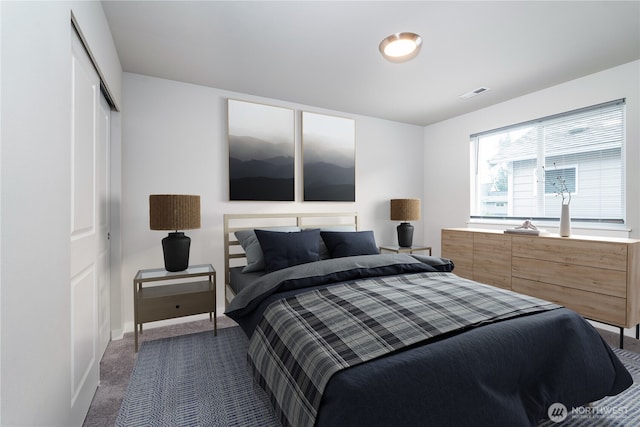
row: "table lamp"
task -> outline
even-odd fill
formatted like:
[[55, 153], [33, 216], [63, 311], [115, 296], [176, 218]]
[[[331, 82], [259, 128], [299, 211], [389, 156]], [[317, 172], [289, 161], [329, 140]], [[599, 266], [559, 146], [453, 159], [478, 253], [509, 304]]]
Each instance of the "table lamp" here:
[[414, 228], [408, 221], [420, 220], [420, 199], [391, 199], [390, 204], [390, 219], [396, 221], [401, 221], [401, 224], [397, 226], [398, 244], [401, 247], [411, 247], [412, 245]]
[[175, 230], [162, 240], [165, 269], [172, 272], [182, 271], [188, 268], [189, 262], [190, 238], [177, 230], [196, 229], [201, 227], [200, 211], [200, 195], [149, 195], [149, 202], [150, 230]]

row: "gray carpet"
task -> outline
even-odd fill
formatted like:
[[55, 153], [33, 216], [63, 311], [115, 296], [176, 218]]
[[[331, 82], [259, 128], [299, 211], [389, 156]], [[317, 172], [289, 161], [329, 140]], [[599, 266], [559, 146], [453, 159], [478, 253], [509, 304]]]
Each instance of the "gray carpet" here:
[[[147, 342], [142, 345], [135, 368], [116, 423], [117, 426], [268, 426], [279, 426], [263, 391], [255, 385], [248, 372], [246, 364], [247, 339], [238, 326], [220, 330], [216, 338], [210, 331]], [[589, 408], [580, 408], [577, 413], [569, 415], [563, 426], [622, 426], [635, 425], [634, 420], [640, 420], [640, 385], [640, 355], [624, 350], [614, 349], [633, 376], [636, 382], [630, 389], [619, 395], [596, 402]], [[559, 424], [548, 421], [541, 426], [554, 426]]]

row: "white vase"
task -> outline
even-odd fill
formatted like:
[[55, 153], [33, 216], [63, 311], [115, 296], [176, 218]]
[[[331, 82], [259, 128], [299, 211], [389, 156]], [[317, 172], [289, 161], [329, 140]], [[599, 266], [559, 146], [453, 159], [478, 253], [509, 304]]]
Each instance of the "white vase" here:
[[571, 222], [569, 204], [562, 204], [561, 208], [560, 225], [560, 229], [559, 233], [561, 237], [569, 237], [571, 234]]

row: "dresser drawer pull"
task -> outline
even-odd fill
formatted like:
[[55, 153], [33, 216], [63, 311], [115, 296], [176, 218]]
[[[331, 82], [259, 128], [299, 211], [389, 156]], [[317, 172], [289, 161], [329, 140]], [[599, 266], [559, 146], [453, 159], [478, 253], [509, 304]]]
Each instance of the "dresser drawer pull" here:
[[176, 305], [175, 308], [178, 309], [180, 308], [180, 305]]

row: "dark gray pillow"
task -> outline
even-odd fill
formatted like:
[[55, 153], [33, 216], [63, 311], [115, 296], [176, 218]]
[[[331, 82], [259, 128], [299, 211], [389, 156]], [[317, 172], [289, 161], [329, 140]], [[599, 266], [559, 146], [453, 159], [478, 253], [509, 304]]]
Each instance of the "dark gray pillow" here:
[[373, 231], [369, 230], [368, 231], [350, 232], [321, 232], [321, 236], [329, 251], [331, 258], [335, 258], [351, 256], [377, 254], [379, 253], [375, 240]]
[[319, 243], [320, 229], [286, 233], [261, 230], [255, 230], [256, 235], [262, 249], [264, 255], [265, 267], [265, 271], [269, 272], [278, 270], [292, 266], [319, 260]]
[[432, 256], [412, 254], [411, 256], [420, 261], [433, 267], [438, 271], [445, 272], [452, 272], [454, 268], [454, 263], [450, 259]]
[[[245, 252], [247, 259], [247, 265], [243, 268], [242, 272], [245, 273], [265, 270], [265, 265], [263, 252], [254, 230], [241, 230], [234, 232], [234, 234]], [[296, 232], [300, 231], [300, 228], [295, 226], [282, 226], [284, 227], [265, 228], [262, 230], [267, 230], [275, 232]]]
[[[353, 232], [357, 231], [354, 225], [346, 225], [342, 226], [338, 226], [322, 227], [320, 229], [321, 232], [325, 231], [340, 232]], [[332, 258], [327, 247], [321, 237], [319, 240], [319, 256], [321, 260]]]

